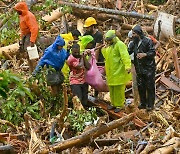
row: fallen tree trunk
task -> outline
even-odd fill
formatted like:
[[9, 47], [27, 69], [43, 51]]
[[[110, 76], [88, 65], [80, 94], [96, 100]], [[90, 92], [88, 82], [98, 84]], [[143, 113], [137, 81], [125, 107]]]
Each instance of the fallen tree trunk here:
[[14, 53], [18, 51], [19, 47], [18, 43], [17, 43], [3, 47], [0, 48], [0, 55], [4, 54], [3, 53], [3, 52], [8, 53]]
[[105, 21], [110, 19], [114, 19], [121, 22], [123, 21], [123, 19], [117, 15], [113, 15], [104, 13], [96, 12], [98, 11], [88, 10], [81, 10], [77, 8], [73, 8], [72, 11], [73, 9], [73, 15], [75, 15], [77, 17], [85, 19], [89, 17], [89, 14], [92, 14], [90, 15], [98, 20], [103, 21]]
[[111, 130], [123, 125], [124, 124], [128, 123], [130, 121], [134, 118], [134, 114], [130, 114], [120, 119], [112, 121], [112, 122], [105, 124], [104, 123], [99, 125], [99, 126], [92, 129], [86, 132], [85, 132], [79, 136], [74, 137], [69, 139], [53, 145], [45, 148], [37, 152], [40, 154], [48, 154], [51, 150], [51, 152], [54, 151], [59, 152], [71, 147], [83, 144], [89, 141], [94, 139], [99, 136], [110, 131]]
[[[76, 8], [88, 10], [103, 12], [108, 14], [112, 14], [126, 16], [135, 18], [146, 19], [151, 20], [155, 20], [156, 17], [147, 15], [139, 14], [140, 13], [128, 12], [122, 11], [111, 9], [101, 8], [90, 6], [78, 4], [72, 3], [67, 2], [59, 1], [59, 4], [71, 6], [71, 7]], [[176, 23], [180, 23], [180, 19], [176, 19], [175, 21]]]

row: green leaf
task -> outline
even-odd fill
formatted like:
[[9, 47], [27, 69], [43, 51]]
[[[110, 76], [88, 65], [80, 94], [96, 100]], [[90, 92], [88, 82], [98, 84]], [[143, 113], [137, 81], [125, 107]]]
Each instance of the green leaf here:
[[0, 87], [0, 94], [3, 98], [7, 98], [7, 95], [3, 88]]

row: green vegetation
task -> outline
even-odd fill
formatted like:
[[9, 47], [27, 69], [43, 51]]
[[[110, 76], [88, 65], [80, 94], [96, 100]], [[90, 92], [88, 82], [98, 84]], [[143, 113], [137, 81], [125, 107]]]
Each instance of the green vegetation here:
[[67, 117], [67, 119], [66, 119], [70, 124], [72, 129], [75, 133], [80, 132], [82, 132], [84, 129], [86, 125], [86, 122], [88, 122], [92, 123], [97, 119], [96, 108], [92, 107], [93, 108], [89, 108], [89, 111], [77, 110], [72, 110]]
[[[31, 78], [27, 81], [22, 79], [21, 76], [14, 74], [8, 70], [6, 70], [0, 72], [0, 119], [8, 120], [9, 121], [16, 125], [18, 125], [25, 120], [23, 118], [24, 113], [28, 112], [33, 118], [38, 119], [43, 118], [41, 116], [39, 100], [41, 100], [46, 103], [45, 104], [45, 112], [49, 112], [51, 116], [56, 115], [59, 113], [60, 106], [62, 106], [62, 94], [56, 97], [53, 97], [51, 93], [46, 84], [46, 81], [45, 76], [46, 72], [39, 73], [36, 78]], [[40, 91], [40, 95], [35, 94], [34, 92], [29, 89], [33, 87], [33, 82], [36, 82], [34, 81], [38, 81], [37, 87]], [[48, 110], [51, 109], [53, 110]]]
[[19, 26], [18, 17], [17, 13], [15, 12], [14, 11], [11, 15], [7, 14], [3, 14], [0, 16], [0, 20], [1, 20], [8, 17], [8, 16], [10, 17], [4, 25], [0, 31], [1, 35], [0, 36], [0, 42], [1, 46], [4, 46], [15, 43], [16, 40], [19, 39], [19, 35], [17, 30]]
[[29, 112], [34, 118], [40, 118], [39, 114], [38, 103], [33, 103], [34, 99], [33, 100], [33, 96], [28, 87], [19, 76], [16, 75], [7, 70], [0, 72], [0, 114], [0, 118], [3, 119], [7, 120], [17, 125], [21, 123], [23, 120], [23, 116], [25, 112]]
[[[34, 82], [37, 82], [38, 87], [37, 87], [40, 91], [40, 93], [35, 97], [41, 98], [42, 101], [45, 102], [45, 112], [47, 112], [47, 111], [52, 115], [57, 115], [59, 113], [59, 109], [62, 107], [63, 97], [61, 92], [58, 96], [54, 97], [53, 97], [51, 92], [48, 86], [47, 87], [46, 76], [48, 72], [48, 70], [47, 68], [43, 68], [36, 76], [37, 77], [31, 77], [29, 80], [29, 87], [33, 87]], [[51, 110], [49, 109], [53, 108], [53, 110]], [[54, 68], [50, 68], [48, 69], [53, 69]], [[48, 111], [49, 110], [51, 111]]]

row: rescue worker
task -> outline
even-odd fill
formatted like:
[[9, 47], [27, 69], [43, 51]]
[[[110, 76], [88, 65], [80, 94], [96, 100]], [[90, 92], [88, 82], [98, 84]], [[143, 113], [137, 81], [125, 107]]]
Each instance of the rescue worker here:
[[[38, 24], [34, 15], [28, 9], [28, 7], [26, 3], [24, 2], [20, 2], [16, 4], [14, 8], [17, 12], [19, 14], [20, 22], [21, 39], [19, 43], [20, 47], [20, 52], [26, 52], [28, 46], [34, 47], [38, 34]], [[33, 67], [33, 63], [35, 63], [35, 61], [34, 60], [30, 60], [28, 55], [26, 53], [26, 55], [28, 59], [30, 72], [32, 72], [34, 68]]]
[[94, 40], [92, 36], [91, 35], [88, 35], [80, 37], [78, 43], [80, 46], [80, 53], [82, 53], [87, 49], [92, 49], [94, 45]]
[[125, 88], [126, 84], [131, 78], [130, 69], [131, 71], [131, 62], [130, 57], [127, 50], [127, 46], [121, 41], [119, 39], [116, 35], [115, 32], [115, 30], [110, 30], [105, 34], [105, 38], [107, 43], [107, 47], [103, 47], [102, 49], [102, 53], [105, 58], [105, 69], [107, 78], [107, 82], [109, 89], [110, 93], [111, 105], [108, 105], [107, 110], [115, 109], [114, 112], [116, 113], [120, 111], [123, 107], [125, 102]]
[[129, 49], [129, 54], [133, 53], [134, 51], [134, 63], [136, 72], [136, 76], [138, 88], [138, 90], [140, 98], [140, 102], [139, 109], [147, 109], [147, 111], [151, 111], [154, 107], [155, 95], [155, 67], [156, 69], [155, 58], [156, 53], [155, 50], [154, 45], [151, 39], [145, 36], [142, 30], [141, 26], [137, 25], [132, 29], [132, 35], [133, 43]]
[[[64, 79], [64, 77], [61, 71], [62, 68], [64, 64], [66, 59], [68, 58], [69, 54], [63, 47], [65, 44], [65, 42], [62, 37], [58, 36], [57, 37], [54, 43], [45, 50], [44, 54], [41, 58], [38, 64], [32, 74], [33, 76], [37, 76], [35, 75], [40, 72], [41, 69], [45, 64], [48, 68], [48, 73], [46, 79], [47, 77], [47, 85], [50, 86], [51, 86], [52, 93], [54, 96], [58, 94], [60, 91], [61, 84], [63, 83]], [[54, 71], [52, 70], [53, 67]], [[52, 68], [50, 68], [51, 66]]]
[[[134, 52], [129, 56], [131, 56], [132, 68], [131, 70], [133, 78], [133, 82], [132, 87], [133, 87], [132, 91], [133, 89], [134, 102], [135, 106], [138, 106], [139, 98], [138, 88], [137, 86], [136, 73], [134, 65]], [[148, 35], [148, 33], [145, 35], [148, 36], [152, 41], [154, 45], [155, 50], [160, 46], [160, 42], [156, 40], [153, 36], [154, 35]], [[132, 29], [130, 32], [129, 30], [128, 37], [130, 41], [128, 45], [128, 51], [132, 48], [134, 43], [133, 44], [132, 36], [132, 32], [133, 34]], [[156, 55], [158, 55], [158, 53], [156, 50]]]
[[86, 58], [87, 54], [88, 53], [84, 52], [81, 55], [80, 52], [80, 48], [79, 44], [73, 44], [72, 47], [72, 53], [69, 57], [67, 61], [67, 63], [70, 68], [70, 86], [73, 94], [77, 96], [80, 100], [83, 106], [86, 107], [87, 107], [88, 93], [88, 85], [89, 84], [85, 83], [85, 71], [90, 69], [91, 65], [89, 63]]
[[[94, 41], [93, 48], [101, 46], [103, 43], [103, 34], [99, 31], [98, 30], [96, 27], [97, 26], [97, 22], [96, 22], [95, 18], [91, 17], [89, 17], [85, 20], [84, 27], [86, 30], [84, 34], [84, 36], [87, 35], [91, 35], [94, 39]], [[101, 48], [100, 47], [97, 51], [96, 49], [96, 55], [97, 65], [103, 65], [104, 67], [104, 58], [101, 52], [100, 53]], [[97, 99], [98, 96], [98, 91], [95, 91], [95, 94], [94, 94]]]

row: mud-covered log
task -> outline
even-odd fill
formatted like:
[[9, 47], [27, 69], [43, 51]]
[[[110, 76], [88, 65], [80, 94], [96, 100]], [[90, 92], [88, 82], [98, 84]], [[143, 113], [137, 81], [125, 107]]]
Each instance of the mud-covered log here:
[[18, 43], [17, 43], [3, 47], [0, 47], [0, 55], [4, 54], [3, 53], [3, 52], [10, 53], [16, 53], [18, 51], [19, 47]]
[[47, 154], [51, 151], [52, 152], [54, 151], [59, 152], [71, 147], [84, 144], [88, 142], [105, 133], [109, 132], [109, 131], [114, 129], [127, 123], [133, 119], [134, 118], [134, 114], [130, 114], [120, 119], [112, 121], [112, 122], [105, 124], [107, 123], [103, 123], [96, 127], [80, 135], [66, 140], [61, 142], [45, 148], [37, 152], [40, 154]]

